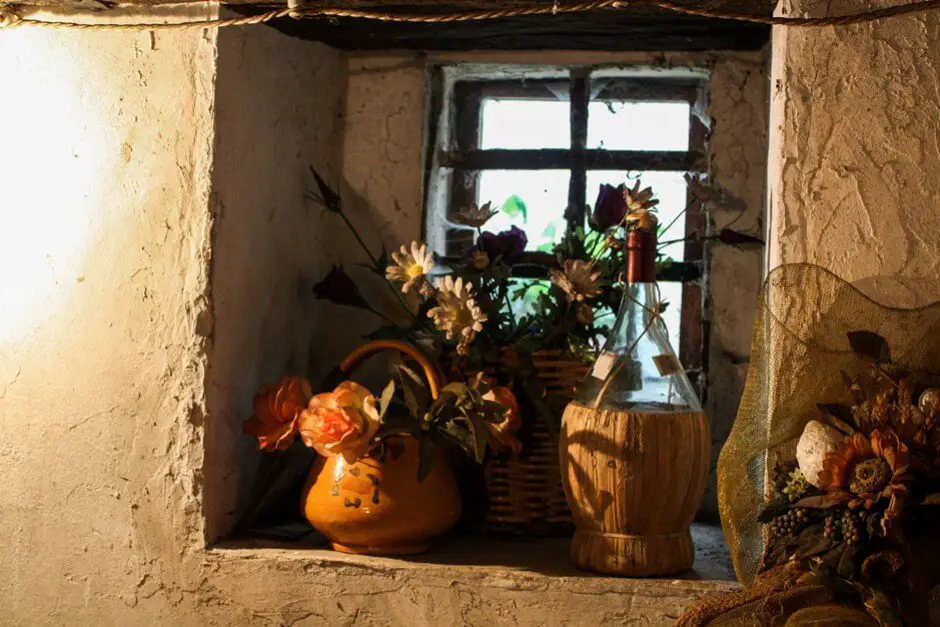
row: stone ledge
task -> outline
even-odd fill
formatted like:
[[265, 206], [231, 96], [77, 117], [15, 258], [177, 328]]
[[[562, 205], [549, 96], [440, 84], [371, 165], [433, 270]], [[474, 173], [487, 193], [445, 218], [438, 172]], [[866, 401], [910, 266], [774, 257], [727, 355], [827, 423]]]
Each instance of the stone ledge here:
[[[670, 625], [691, 603], [704, 596], [736, 588], [720, 528], [697, 525], [692, 528], [697, 550], [695, 570], [677, 578], [629, 579], [591, 575], [567, 564], [567, 539], [516, 540], [499, 537], [454, 538], [443, 542], [437, 551], [407, 560], [341, 554], [322, 548], [306, 548], [253, 541], [233, 541], [213, 547], [206, 555], [207, 564], [221, 577], [256, 581], [259, 569], [269, 573], [268, 585], [281, 591], [296, 590], [303, 598], [286, 610], [309, 613], [312, 622], [354, 620], [357, 625], [433, 625], [503, 623], [534, 625], [633, 623]], [[262, 606], [266, 593], [255, 585], [239, 602], [251, 606], [256, 599]], [[291, 623], [298, 618], [280, 612], [276, 619]]]

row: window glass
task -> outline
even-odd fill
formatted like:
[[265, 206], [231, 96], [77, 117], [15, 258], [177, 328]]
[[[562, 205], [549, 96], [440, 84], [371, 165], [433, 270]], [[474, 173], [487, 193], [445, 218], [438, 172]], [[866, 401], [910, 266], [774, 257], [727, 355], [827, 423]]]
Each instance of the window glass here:
[[482, 103], [480, 149], [517, 149], [570, 148], [570, 104], [566, 101], [526, 99], [498, 99], [486, 98]]
[[660, 298], [662, 302], [669, 303], [662, 317], [668, 331], [670, 343], [674, 351], [678, 354], [679, 350], [679, 342], [681, 322], [682, 296], [682, 283], [678, 282], [671, 282], [661, 281], [657, 283], [660, 293]]
[[601, 148], [609, 150], [657, 151], [688, 151], [689, 144], [690, 105], [686, 102], [593, 101], [588, 106], [588, 148]]
[[679, 240], [685, 236], [685, 210], [687, 203], [687, 187], [681, 172], [636, 172], [625, 174], [620, 171], [587, 171], [587, 194], [586, 203], [593, 208], [601, 183], [607, 183], [615, 186], [624, 183], [632, 188], [638, 177], [642, 188], [652, 187], [656, 197], [660, 202], [657, 206], [657, 217], [662, 228], [669, 228], [660, 234], [660, 250], [663, 255], [677, 261], [684, 261], [684, 243], [680, 242], [666, 243], [671, 240]]
[[481, 173], [478, 188], [478, 203], [492, 202], [494, 208], [499, 209], [499, 213], [488, 222], [485, 229], [495, 232], [508, 229], [514, 225], [525, 231], [528, 237], [527, 250], [550, 250], [552, 245], [565, 230], [564, 211], [567, 205], [570, 172], [566, 170], [539, 170], [529, 171], [507, 170], [489, 170]]

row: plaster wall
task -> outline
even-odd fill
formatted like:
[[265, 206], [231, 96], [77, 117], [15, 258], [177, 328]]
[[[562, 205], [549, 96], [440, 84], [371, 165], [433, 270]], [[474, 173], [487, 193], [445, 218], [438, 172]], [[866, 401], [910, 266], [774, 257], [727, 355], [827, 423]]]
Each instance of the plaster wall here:
[[[839, 28], [776, 28], [773, 35], [774, 59], [772, 71], [771, 128], [769, 266], [806, 260], [823, 266], [852, 282], [890, 275], [911, 278], [937, 277], [940, 266], [940, 177], [940, 83], [940, 13], [931, 12]], [[790, 14], [818, 10], [818, 5], [787, 3], [782, 9]], [[857, 3], [833, 2], [832, 15], [860, 10]], [[917, 294], [894, 294], [910, 304]]]
[[[465, 64], [565, 66], [619, 66], [659, 71], [685, 67], [708, 69], [711, 74], [708, 112], [712, 131], [709, 143], [710, 170], [714, 182], [745, 203], [744, 214], [717, 212], [712, 219], [718, 227], [737, 219], [733, 228], [753, 233], [763, 232], [767, 147], [767, 54], [758, 53], [685, 54], [591, 53], [502, 53], [351, 55], [349, 61], [349, 85], [344, 140], [344, 179], [359, 215], [371, 215], [373, 230], [368, 234], [377, 247], [380, 241], [391, 250], [422, 235], [425, 129], [429, 68], [436, 64]], [[710, 277], [705, 316], [711, 328], [707, 411], [712, 421], [714, 461], [717, 457], [734, 420], [747, 371], [753, 318], [761, 277], [761, 251], [718, 246], [709, 248]], [[714, 463], [701, 513], [707, 518], [717, 518]], [[349, 334], [349, 346], [355, 345], [355, 334]]]
[[168, 620], [169, 599], [181, 600], [184, 586], [179, 575], [180, 561], [202, 542], [203, 433], [206, 417], [205, 377], [212, 316], [209, 295], [211, 247], [210, 200], [217, 43], [213, 34], [83, 33], [22, 28], [0, 34], [0, 116], [9, 123], [0, 146], [0, 261], [0, 309], [4, 323], [0, 339], [0, 550], [0, 604], [3, 624], [130, 624], [147, 614], [155, 621]]

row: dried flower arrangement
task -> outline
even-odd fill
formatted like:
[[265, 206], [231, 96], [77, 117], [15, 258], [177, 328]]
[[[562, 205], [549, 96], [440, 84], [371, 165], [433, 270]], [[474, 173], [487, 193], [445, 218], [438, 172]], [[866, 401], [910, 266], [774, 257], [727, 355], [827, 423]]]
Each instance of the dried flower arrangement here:
[[[328, 212], [340, 216], [371, 260], [373, 270], [393, 285], [411, 323], [395, 324], [387, 313], [375, 310], [341, 266], [335, 268], [314, 288], [317, 296], [335, 303], [368, 309], [387, 322], [369, 338], [408, 338], [431, 348], [434, 353], [452, 353], [464, 359], [472, 371], [497, 358], [499, 351], [511, 345], [526, 354], [539, 349], [559, 349], [590, 360], [609, 329], [603, 322], [612, 317], [621, 298], [622, 288], [619, 279], [623, 266], [623, 235], [628, 225], [638, 221], [648, 222], [658, 203], [651, 188], [642, 189], [639, 180], [631, 187], [602, 185], [586, 226], [565, 233], [550, 252], [526, 252], [527, 234], [517, 226], [495, 233], [483, 229], [497, 212], [490, 203], [464, 208], [453, 217], [454, 223], [477, 230], [476, 243], [448, 268], [438, 268], [426, 244], [413, 242], [390, 254], [373, 254], [344, 212], [339, 197], [315, 171], [318, 193], [311, 196]], [[540, 272], [548, 281], [529, 279]]]
[[935, 557], [919, 538], [923, 529], [935, 529], [940, 499], [940, 389], [935, 375], [904, 370], [892, 364], [888, 343], [876, 333], [860, 331], [848, 334], [852, 349], [871, 364], [867, 374], [854, 379], [842, 374], [854, 405], [822, 404], [820, 419], [808, 422], [798, 442], [795, 460], [777, 464], [773, 473], [772, 494], [758, 520], [765, 525], [765, 547], [761, 565], [762, 572], [784, 567], [802, 573], [800, 584], [819, 583], [836, 595], [835, 600], [868, 613], [876, 625], [926, 624], [926, 593], [930, 586], [916, 567], [919, 552]]

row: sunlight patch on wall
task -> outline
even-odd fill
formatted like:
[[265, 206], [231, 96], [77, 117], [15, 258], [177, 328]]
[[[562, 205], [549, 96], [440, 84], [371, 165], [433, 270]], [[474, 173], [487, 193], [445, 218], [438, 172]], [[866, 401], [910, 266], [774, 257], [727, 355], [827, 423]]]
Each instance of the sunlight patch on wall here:
[[110, 128], [95, 107], [95, 93], [82, 81], [69, 47], [49, 32], [23, 28], [0, 37], [0, 79], [3, 85], [0, 101], [0, 120], [4, 120], [0, 152], [0, 346], [17, 343], [27, 337], [36, 327], [65, 306], [70, 291], [82, 280], [81, 266], [98, 222], [101, 172], [114, 166], [107, 149]]

